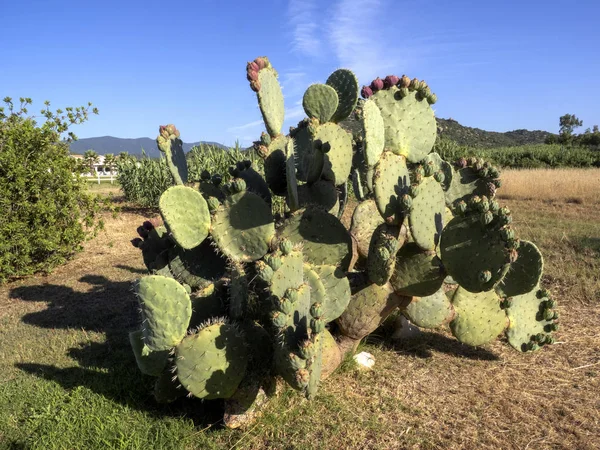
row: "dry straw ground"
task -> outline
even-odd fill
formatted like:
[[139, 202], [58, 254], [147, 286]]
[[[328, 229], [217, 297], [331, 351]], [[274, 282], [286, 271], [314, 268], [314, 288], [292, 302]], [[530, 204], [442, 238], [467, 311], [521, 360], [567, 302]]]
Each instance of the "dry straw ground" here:
[[445, 330], [422, 333], [422, 339], [397, 344], [388, 339], [384, 328], [363, 347], [377, 357], [375, 370], [364, 372], [347, 363], [324, 383], [317, 398], [309, 403], [290, 390], [272, 401], [260, 420], [247, 431], [224, 430], [218, 421], [218, 404], [189, 401], [169, 407], [155, 406], [148, 392], [152, 381], [137, 374], [126, 335], [135, 322], [135, 302], [128, 283], [143, 273], [140, 253], [129, 244], [136, 227], [149, 212], [125, 211], [116, 219], [108, 218], [107, 232], [87, 244], [86, 251], [48, 277], [35, 277], [0, 288], [0, 444], [10, 448], [100, 448], [393, 449], [600, 449], [600, 203], [600, 171], [516, 171], [504, 173], [503, 202], [512, 209], [521, 237], [535, 241], [546, 257], [545, 285], [552, 289], [558, 301], [562, 322], [556, 345], [531, 355], [514, 352], [501, 340], [481, 349], [461, 345]]

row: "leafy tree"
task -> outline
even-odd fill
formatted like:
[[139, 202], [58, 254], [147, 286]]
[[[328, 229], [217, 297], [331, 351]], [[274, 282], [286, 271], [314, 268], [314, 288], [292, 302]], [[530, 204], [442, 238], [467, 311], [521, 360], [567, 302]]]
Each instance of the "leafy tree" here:
[[559, 142], [563, 144], [569, 145], [573, 143], [573, 133], [574, 129], [582, 126], [583, 122], [574, 115], [570, 114], [565, 114], [559, 118]]
[[116, 161], [116, 157], [112, 153], [108, 153], [104, 155], [104, 163], [105, 165], [109, 170], [112, 175], [115, 165]]
[[90, 175], [94, 175], [95, 171], [94, 170], [94, 165], [98, 163], [99, 161], [99, 155], [93, 150], [86, 150], [84, 153], [84, 160], [87, 168], [88, 168]]
[[[46, 122], [38, 125], [35, 116], [28, 117], [27, 106], [31, 104], [31, 98], [20, 98], [20, 107], [15, 107], [11, 98], [7, 97], [3, 100], [7, 107], [0, 107], [0, 282], [42, 271], [48, 272], [74, 255], [80, 248], [85, 239], [95, 234], [102, 224], [99, 214], [102, 204], [99, 197], [88, 194], [86, 181], [81, 176], [81, 165], [69, 154], [69, 143], [77, 137], [67, 129], [72, 125], [87, 121], [89, 107], [66, 108], [55, 112], [50, 111], [48, 101], [41, 113]], [[61, 135], [68, 132], [68, 139], [62, 140]], [[97, 108], [91, 111], [97, 114]]]

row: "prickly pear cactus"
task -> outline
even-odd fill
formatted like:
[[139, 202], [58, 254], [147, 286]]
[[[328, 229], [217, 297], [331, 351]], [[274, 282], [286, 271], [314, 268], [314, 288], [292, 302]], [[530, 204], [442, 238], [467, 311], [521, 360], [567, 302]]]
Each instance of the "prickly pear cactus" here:
[[[459, 341], [472, 346], [485, 345], [505, 333], [510, 345], [521, 352], [534, 351], [554, 342], [559, 320], [555, 301], [542, 286], [543, 257], [534, 243], [520, 240], [512, 224], [512, 213], [496, 201], [495, 193], [501, 185], [499, 169], [481, 158], [461, 158], [451, 163], [432, 151], [436, 135], [436, 124], [432, 106], [438, 99], [424, 81], [391, 75], [376, 79], [360, 89], [355, 75], [345, 68], [334, 71], [325, 83], [308, 86], [302, 101], [307, 116], [283, 135], [284, 100], [275, 70], [266, 56], [247, 63], [246, 76], [257, 98], [266, 129], [251, 149], [263, 160], [257, 166], [243, 160], [230, 168], [231, 183], [223, 184], [223, 175], [203, 171], [198, 185], [189, 183], [179, 132], [173, 125], [161, 127], [157, 145], [165, 154], [176, 185], [163, 192], [159, 203], [163, 224], [156, 220], [144, 222], [132, 244], [140, 249], [149, 274], [134, 284], [143, 322], [128, 335], [140, 372], [157, 377], [153, 393], [158, 402], [171, 402], [185, 394], [204, 399], [226, 398], [226, 426], [237, 427], [258, 415], [276, 374], [310, 398], [317, 395], [320, 381], [333, 372], [346, 352], [351, 352], [393, 312], [398, 311], [419, 328], [448, 328]], [[349, 203], [347, 185], [350, 178], [358, 204], [348, 217], [343, 211]], [[348, 132], [348, 117], [356, 118], [362, 129]], [[278, 200], [286, 207], [282, 214], [271, 213]]]

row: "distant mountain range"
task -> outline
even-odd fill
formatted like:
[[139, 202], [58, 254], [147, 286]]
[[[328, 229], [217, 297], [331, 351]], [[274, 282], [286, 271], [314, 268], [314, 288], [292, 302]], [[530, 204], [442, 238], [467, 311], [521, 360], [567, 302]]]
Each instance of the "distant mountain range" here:
[[[148, 157], [158, 157], [160, 153], [157, 146], [155, 139], [147, 138], [136, 138], [130, 139], [107, 136], [101, 137], [83, 138], [71, 143], [70, 148], [71, 153], [76, 154], [82, 154], [87, 150], [93, 150], [100, 155], [104, 155], [110, 153], [117, 155], [122, 152], [127, 152], [132, 155], [141, 155], [143, 149]], [[217, 146], [225, 148], [222, 144], [211, 142], [196, 142], [192, 143], [183, 143], [183, 148], [186, 153], [193, 147], [202, 144]]]
[[[539, 130], [533, 131], [522, 129], [506, 132], [493, 132], [464, 126], [451, 118], [447, 119], [437, 118], [438, 136], [454, 141], [461, 145], [490, 148], [508, 146], [516, 146], [528, 144], [539, 144], [544, 143], [545, 139], [554, 133]], [[85, 138], [77, 140], [70, 145], [71, 153], [82, 154], [87, 150], [91, 149], [102, 155], [109, 153], [117, 155], [121, 152], [127, 152], [133, 155], [141, 155], [143, 149], [149, 157], [158, 157], [160, 153], [155, 140], [150, 138], [125, 139], [108, 136]], [[362, 125], [352, 114], [349, 119], [341, 123], [343, 127], [354, 133], [359, 133]], [[228, 148], [222, 144], [214, 142], [195, 142], [193, 143], [184, 143], [183, 147], [186, 154], [192, 147], [203, 144]]]

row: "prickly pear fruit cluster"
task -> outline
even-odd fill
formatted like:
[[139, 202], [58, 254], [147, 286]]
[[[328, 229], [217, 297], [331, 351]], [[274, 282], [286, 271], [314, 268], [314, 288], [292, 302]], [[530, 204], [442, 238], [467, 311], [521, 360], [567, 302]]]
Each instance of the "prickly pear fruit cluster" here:
[[[172, 125], [161, 127], [157, 143], [166, 156], [177, 184], [164, 192], [158, 204], [162, 220], [140, 226], [132, 245], [140, 248], [150, 275], [136, 283], [143, 325], [129, 336], [141, 372], [158, 377], [154, 393], [158, 401], [171, 401], [186, 394], [206, 399], [232, 398], [226, 409], [238, 427], [243, 403], [254, 417], [273, 376], [278, 375], [309, 398], [317, 394], [321, 380], [393, 311], [398, 310], [416, 326], [433, 329], [448, 325], [457, 340], [469, 345], [483, 345], [505, 333], [511, 346], [520, 351], [533, 351], [553, 342], [558, 326], [556, 302], [541, 285], [544, 258], [533, 243], [520, 240], [512, 224], [512, 213], [495, 199], [500, 186], [499, 169], [479, 158], [461, 158], [452, 164], [432, 151], [437, 132], [432, 105], [438, 100], [424, 81], [391, 75], [376, 79], [360, 89], [355, 75], [346, 68], [334, 71], [324, 84], [312, 84], [303, 95], [303, 107], [307, 116], [283, 135], [284, 100], [275, 69], [265, 56], [246, 64], [246, 76], [257, 98], [266, 128], [253, 148], [264, 161], [264, 177], [246, 160], [230, 168], [231, 183], [222, 183], [223, 175], [203, 172], [198, 187], [186, 183], [187, 173], [178, 130]], [[349, 231], [340, 220], [349, 202], [347, 184], [351, 180], [359, 204], [353, 209]], [[362, 121], [362, 132], [356, 136], [346, 131], [344, 121], [353, 113]], [[285, 197], [286, 214], [273, 216], [271, 206], [275, 197]]]

